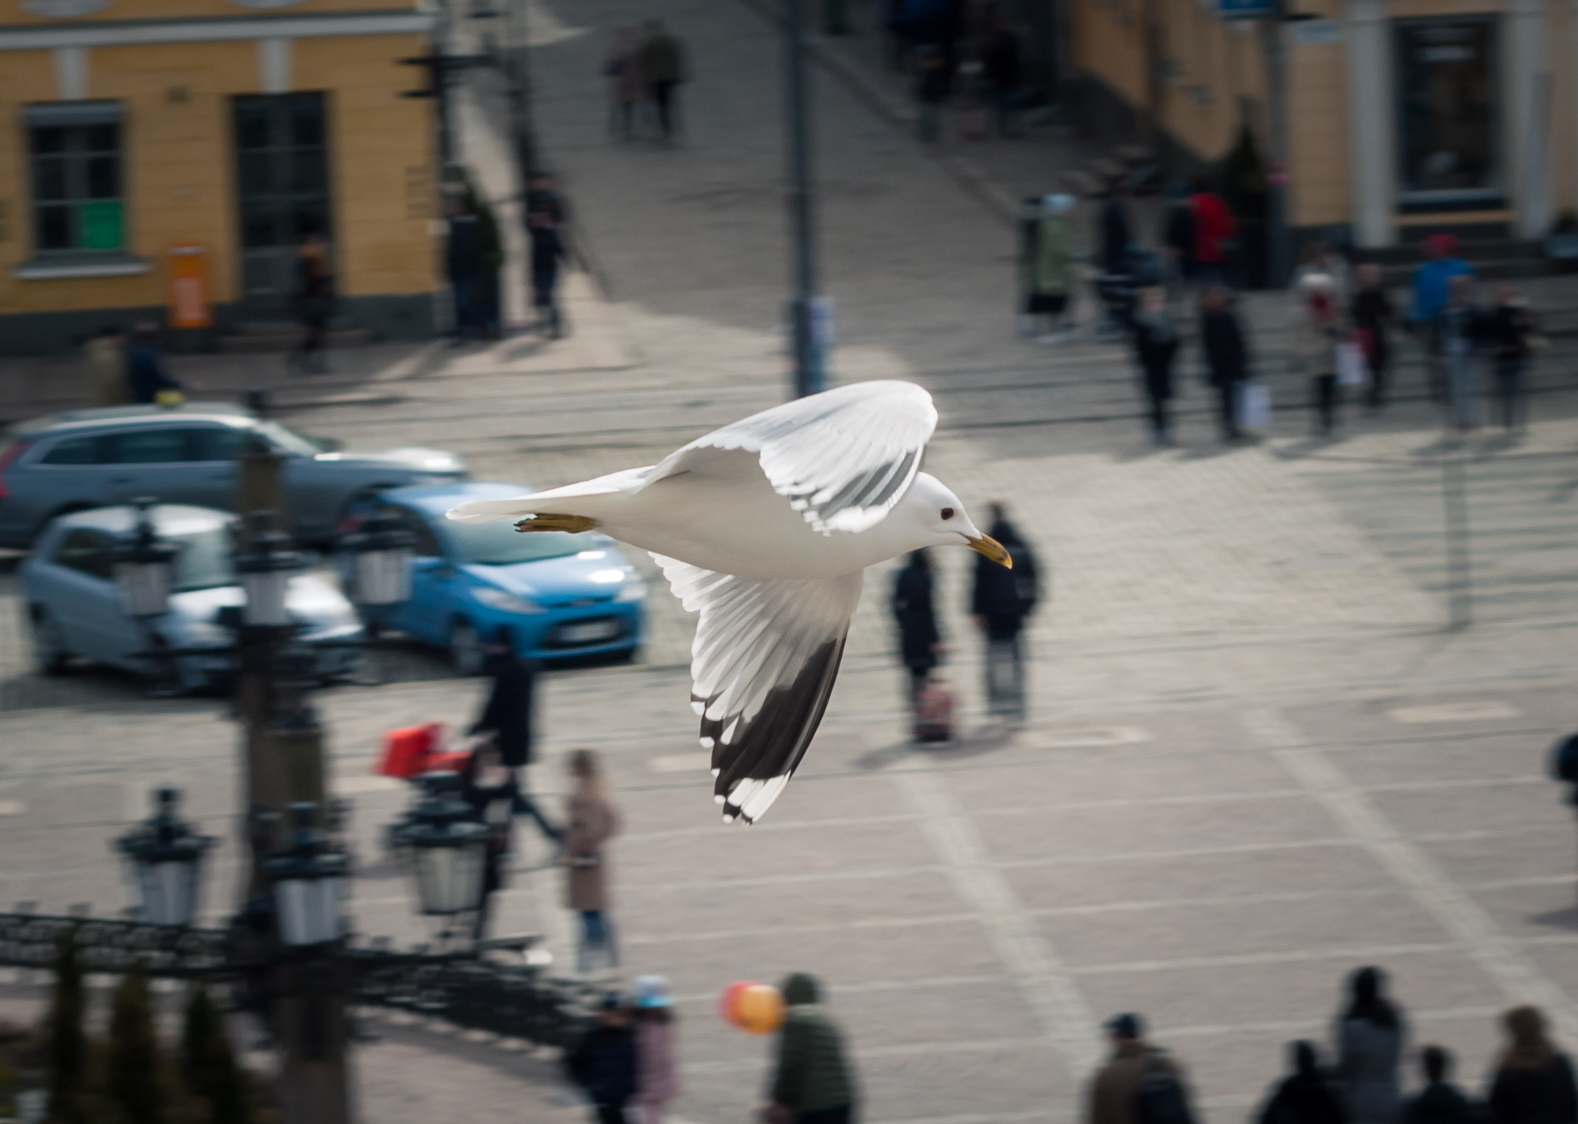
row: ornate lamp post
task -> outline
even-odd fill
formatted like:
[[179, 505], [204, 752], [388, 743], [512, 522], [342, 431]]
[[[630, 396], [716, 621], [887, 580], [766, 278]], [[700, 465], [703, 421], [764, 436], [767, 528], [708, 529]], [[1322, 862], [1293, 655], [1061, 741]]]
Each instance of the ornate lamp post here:
[[489, 828], [477, 820], [471, 807], [458, 797], [460, 778], [452, 773], [434, 773], [421, 778], [427, 794], [396, 832], [396, 840], [408, 857], [415, 880], [422, 912], [430, 916], [448, 917], [479, 910], [483, 904]]
[[134, 531], [115, 545], [111, 552], [113, 573], [122, 607], [128, 616], [142, 624], [167, 613], [173, 581], [174, 559], [179, 550], [177, 545], [159, 539], [151, 515], [151, 508], [156, 501], [146, 497], [133, 500], [138, 516]]
[[347, 873], [347, 855], [330, 844], [325, 833], [316, 827], [318, 805], [303, 801], [290, 806], [291, 825], [284, 852], [265, 862], [265, 870], [272, 879], [279, 934], [287, 945], [298, 948], [329, 945], [344, 936], [343, 906]]
[[340, 547], [351, 554], [354, 600], [362, 608], [382, 609], [408, 601], [411, 589], [411, 560], [415, 537], [392, 512], [375, 510], [362, 523], [360, 529], [340, 539]]
[[181, 790], [163, 786], [154, 793], [154, 814], [118, 840], [115, 845], [125, 860], [127, 875], [139, 920], [152, 925], [186, 927], [194, 922], [198, 909], [203, 858], [216, 839], [196, 832], [191, 825], [177, 816]]
[[248, 515], [249, 530], [245, 550], [236, 555], [236, 563], [245, 595], [243, 618], [246, 626], [264, 628], [284, 628], [292, 623], [286, 604], [290, 578], [302, 568], [301, 554], [290, 548], [288, 536], [275, 528], [275, 512], [258, 510]]

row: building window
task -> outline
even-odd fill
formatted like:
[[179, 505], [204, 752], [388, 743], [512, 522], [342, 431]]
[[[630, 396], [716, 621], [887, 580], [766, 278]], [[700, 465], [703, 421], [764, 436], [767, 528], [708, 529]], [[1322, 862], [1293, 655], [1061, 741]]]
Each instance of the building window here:
[[1397, 24], [1401, 189], [1404, 205], [1448, 207], [1499, 206], [1503, 202], [1499, 158], [1495, 22], [1489, 17], [1402, 21]]
[[26, 113], [32, 176], [35, 245], [38, 254], [121, 251], [125, 245], [121, 143], [122, 137], [120, 105], [113, 102], [76, 102], [28, 107]]

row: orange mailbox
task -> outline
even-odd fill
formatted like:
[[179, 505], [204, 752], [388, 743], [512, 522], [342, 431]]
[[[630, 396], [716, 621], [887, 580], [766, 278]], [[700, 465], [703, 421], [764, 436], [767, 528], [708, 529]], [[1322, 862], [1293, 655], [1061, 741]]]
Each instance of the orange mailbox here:
[[178, 329], [206, 328], [212, 325], [212, 310], [208, 271], [208, 253], [204, 245], [193, 243], [175, 245], [168, 251], [169, 265], [168, 321], [170, 327]]

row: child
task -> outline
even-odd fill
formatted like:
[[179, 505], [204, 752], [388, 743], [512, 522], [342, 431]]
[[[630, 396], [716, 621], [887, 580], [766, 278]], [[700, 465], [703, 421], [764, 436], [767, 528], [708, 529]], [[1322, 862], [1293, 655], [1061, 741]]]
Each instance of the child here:
[[644, 976], [636, 979], [632, 985], [636, 1036], [637, 1070], [636, 1092], [631, 1103], [635, 1110], [635, 1124], [662, 1124], [667, 1104], [681, 1093], [672, 997], [668, 990], [667, 982], [662, 976]]

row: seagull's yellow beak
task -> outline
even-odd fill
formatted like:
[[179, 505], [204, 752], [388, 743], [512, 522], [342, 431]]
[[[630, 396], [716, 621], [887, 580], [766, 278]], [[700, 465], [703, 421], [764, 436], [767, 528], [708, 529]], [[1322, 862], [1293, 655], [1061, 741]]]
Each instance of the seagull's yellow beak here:
[[1007, 549], [989, 536], [983, 534], [978, 537], [967, 540], [970, 547], [990, 560], [1012, 570], [1013, 563], [1011, 556]]

